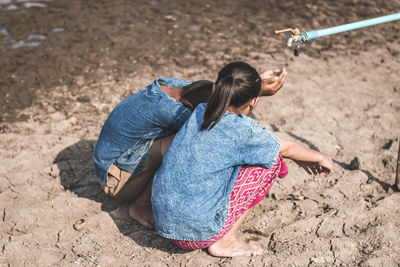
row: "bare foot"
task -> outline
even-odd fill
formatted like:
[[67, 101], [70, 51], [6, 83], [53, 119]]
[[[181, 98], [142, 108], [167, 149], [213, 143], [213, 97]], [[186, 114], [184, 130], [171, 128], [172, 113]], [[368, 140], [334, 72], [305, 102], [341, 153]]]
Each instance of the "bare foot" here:
[[209, 253], [214, 256], [221, 257], [247, 256], [249, 256], [260, 255], [263, 251], [261, 247], [241, 241], [234, 239], [236, 240], [234, 240], [230, 242], [218, 242], [212, 245], [208, 248]]
[[134, 202], [130, 207], [129, 212], [129, 216], [147, 228], [154, 230], [155, 228], [155, 223], [152, 210], [151, 204], [142, 204]]

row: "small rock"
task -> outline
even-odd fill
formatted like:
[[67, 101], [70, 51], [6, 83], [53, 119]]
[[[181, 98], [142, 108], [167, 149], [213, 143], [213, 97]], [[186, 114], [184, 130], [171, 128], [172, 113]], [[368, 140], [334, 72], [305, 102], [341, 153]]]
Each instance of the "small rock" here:
[[176, 21], [176, 17], [175, 17], [172, 15], [167, 15], [163, 18], [165, 18], [165, 20], [170, 21]]
[[85, 96], [81, 96], [77, 97], [77, 101], [83, 103], [91, 102], [89, 101], [91, 100], [89, 96], [83, 95]]
[[74, 223], [73, 228], [78, 231], [82, 230], [84, 228], [85, 224], [85, 220], [84, 219], [80, 219], [78, 220]]

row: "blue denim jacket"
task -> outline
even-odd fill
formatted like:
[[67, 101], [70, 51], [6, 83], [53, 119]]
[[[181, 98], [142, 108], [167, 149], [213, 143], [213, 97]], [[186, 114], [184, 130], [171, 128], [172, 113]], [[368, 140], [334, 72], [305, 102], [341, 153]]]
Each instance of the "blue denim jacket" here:
[[93, 158], [95, 171], [96, 175], [100, 182], [106, 185], [106, 178], [109, 167], [114, 164], [120, 168], [137, 175], [142, 169], [148, 154], [152, 139], [161, 138], [173, 134], [178, 131], [185, 121], [189, 118], [191, 111], [180, 102], [172, 98], [160, 88], [160, 83], [169, 87], [178, 88], [191, 84], [191, 81], [165, 77], [155, 79], [153, 83], [136, 93], [130, 96], [117, 105], [109, 116], [104, 125], [99, 136]]
[[227, 111], [220, 121], [209, 131], [200, 131], [206, 104], [200, 104], [195, 110], [187, 121], [178, 132], [163, 159], [162, 165], [154, 178], [152, 189], [152, 205], [158, 233], [164, 237], [177, 240], [198, 241], [206, 240], [213, 236], [221, 230], [228, 216], [230, 195], [242, 165], [259, 165], [270, 169], [275, 163], [279, 154], [280, 146], [279, 140], [269, 131], [250, 118], [242, 114], [236, 115]]

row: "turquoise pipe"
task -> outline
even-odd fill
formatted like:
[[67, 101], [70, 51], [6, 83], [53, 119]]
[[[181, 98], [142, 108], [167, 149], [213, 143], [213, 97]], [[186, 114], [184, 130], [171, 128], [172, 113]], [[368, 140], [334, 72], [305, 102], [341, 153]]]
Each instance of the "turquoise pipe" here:
[[306, 40], [304, 41], [309, 41], [317, 38], [331, 35], [339, 33], [353, 30], [362, 28], [379, 24], [393, 21], [400, 20], [400, 13], [396, 13], [396, 14], [389, 15], [365, 20], [347, 24], [342, 25], [328, 28], [320, 30], [316, 30], [303, 32], [305, 34]]

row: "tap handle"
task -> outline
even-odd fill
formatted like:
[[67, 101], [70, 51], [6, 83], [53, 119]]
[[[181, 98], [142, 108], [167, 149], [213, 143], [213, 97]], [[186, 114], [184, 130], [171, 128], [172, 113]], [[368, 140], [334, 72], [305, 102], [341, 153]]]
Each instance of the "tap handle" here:
[[297, 28], [294, 29], [290, 28], [286, 28], [288, 29], [279, 30], [275, 30], [275, 34], [278, 34], [286, 32], [290, 32], [295, 35], [299, 35], [300, 34], [300, 30]]

